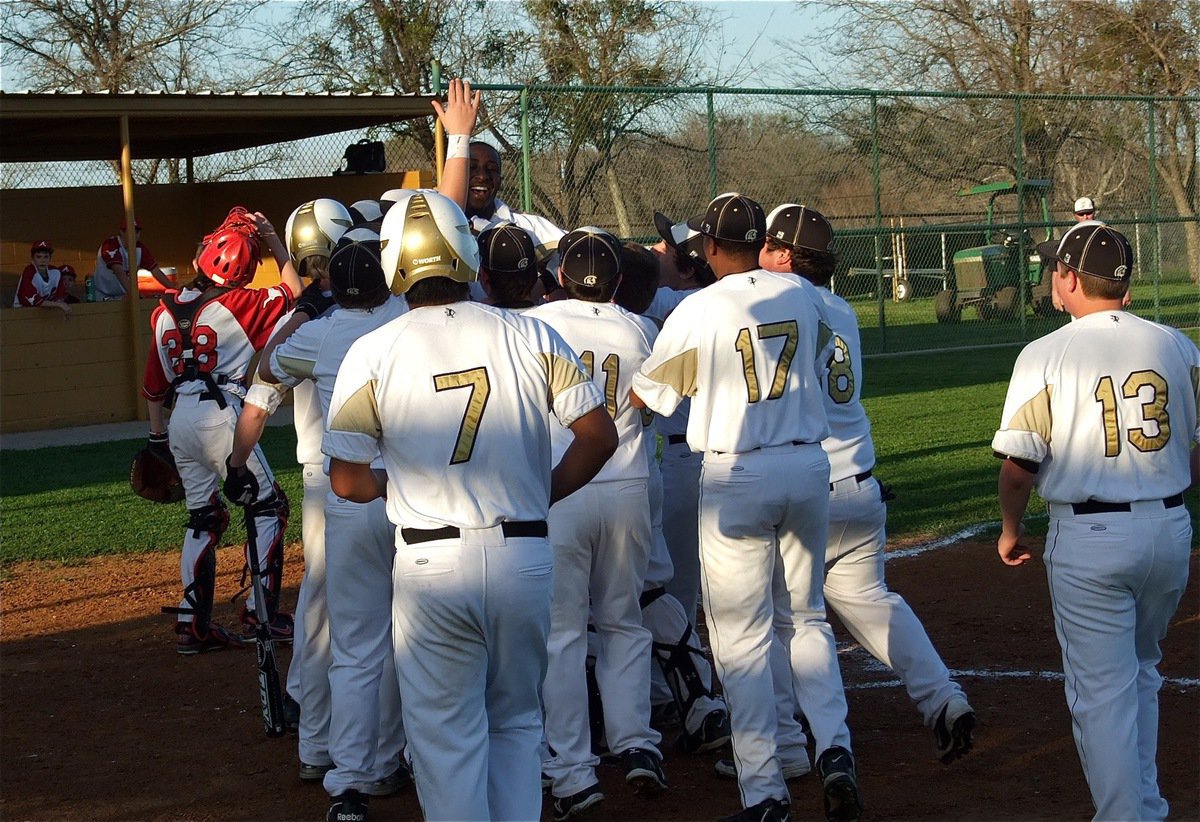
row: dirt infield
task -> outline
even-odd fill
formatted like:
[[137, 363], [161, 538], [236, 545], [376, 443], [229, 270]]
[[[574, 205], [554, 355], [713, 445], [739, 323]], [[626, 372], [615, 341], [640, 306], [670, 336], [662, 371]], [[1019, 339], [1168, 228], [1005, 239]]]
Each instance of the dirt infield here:
[[[328, 800], [321, 789], [298, 782], [295, 736], [267, 740], [262, 731], [252, 650], [184, 658], [174, 653], [170, 619], [157, 612], [178, 597], [178, 555], [106, 558], [70, 566], [23, 565], [9, 568], [0, 588], [0, 723], [0, 816], [7, 820], [127, 820], [132, 819], [323, 820]], [[979, 716], [975, 751], [948, 767], [933, 758], [932, 738], [901, 688], [853, 645], [840, 643], [850, 706], [850, 722], [868, 819], [1088, 819], [1092, 811], [1070, 733], [1042, 563], [1014, 569], [1001, 566], [989, 541], [970, 541], [888, 563], [889, 581], [911, 602], [949, 666], [957, 671]], [[1196, 555], [1192, 558], [1189, 589], [1164, 646], [1159, 779], [1176, 819], [1200, 819], [1200, 756], [1196, 734], [1200, 724], [1200, 624]], [[633, 799], [615, 767], [600, 769], [607, 800], [588, 815], [592, 820], [705, 820], [739, 810], [737, 787], [711, 773], [717, 755], [668, 755], [665, 768], [672, 790], [651, 803]], [[241, 564], [236, 549], [221, 550], [218, 619], [230, 625], [239, 606], [228, 605]], [[371, 804], [372, 820], [413, 820], [421, 818], [412, 788]], [[796, 819], [821, 819], [820, 787], [811, 775], [791, 783]], [[290, 546], [286, 596], [293, 600], [301, 561], [299, 546]]]

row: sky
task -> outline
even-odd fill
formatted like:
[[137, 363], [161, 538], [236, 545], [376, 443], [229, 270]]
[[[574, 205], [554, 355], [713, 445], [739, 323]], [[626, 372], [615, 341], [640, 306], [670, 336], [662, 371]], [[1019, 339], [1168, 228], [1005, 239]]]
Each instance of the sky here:
[[711, 67], [738, 79], [738, 85], [749, 87], [796, 86], [799, 67], [794, 52], [802, 43], [806, 54], [818, 67], [827, 65], [827, 59], [812, 44], [812, 35], [831, 20], [831, 14], [814, 3], [791, 0], [727, 0], [707, 4], [723, 19], [721, 34], [725, 42], [724, 49], [715, 49], [711, 61]]

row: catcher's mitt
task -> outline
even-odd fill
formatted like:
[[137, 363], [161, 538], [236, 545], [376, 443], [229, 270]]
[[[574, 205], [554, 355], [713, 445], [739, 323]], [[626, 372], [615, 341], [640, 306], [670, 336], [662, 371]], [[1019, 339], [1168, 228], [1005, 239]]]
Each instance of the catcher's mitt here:
[[147, 446], [136, 453], [131, 464], [130, 475], [130, 485], [136, 494], [151, 501], [159, 503], [173, 503], [185, 500], [185, 492], [176, 465], [169, 455]]

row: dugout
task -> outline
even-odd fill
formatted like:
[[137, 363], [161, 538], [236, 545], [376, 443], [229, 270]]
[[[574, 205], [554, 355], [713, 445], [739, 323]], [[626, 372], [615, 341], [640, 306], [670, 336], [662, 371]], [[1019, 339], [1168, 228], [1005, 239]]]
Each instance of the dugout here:
[[[93, 269], [101, 240], [115, 233], [124, 215], [135, 216], [144, 226], [142, 239], [162, 267], [176, 267], [178, 282], [187, 282], [197, 242], [236, 204], [264, 212], [281, 232], [291, 211], [303, 201], [327, 195], [347, 203], [376, 196], [391, 188], [433, 185], [434, 169], [388, 173], [245, 181], [134, 185], [128, 166], [135, 159], [190, 159], [217, 153], [366, 128], [410, 118], [433, 116], [430, 95], [205, 94], [187, 93], [130, 94], [0, 93], [0, 163], [109, 160], [122, 169], [122, 184], [76, 188], [5, 188], [0, 198], [0, 433], [144, 419], [145, 407], [139, 395], [155, 299], [74, 305], [69, 321], [59, 311], [11, 308], [17, 281], [28, 261], [31, 242], [50, 238], [55, 248], [54, 263], [74, 265], [81, 282]], [[268, 253], [254, 285], [278, 282], [278, 270]]]

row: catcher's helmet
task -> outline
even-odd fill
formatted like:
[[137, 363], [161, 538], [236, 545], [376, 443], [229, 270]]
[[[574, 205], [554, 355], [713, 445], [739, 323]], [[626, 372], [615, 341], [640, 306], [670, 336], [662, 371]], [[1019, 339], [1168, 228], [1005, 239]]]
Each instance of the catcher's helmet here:
[[198, 271], [218, 285], [233, 288], [242, 287], [251, 281], [261, 260], [261, 255], [256, 227], [244, 208], [239, 206], [232, 209], [220, 227], [203, 239], [203, 247], [197, 259]]
[[381, 229], [381, 259], [386, 280], [394, 294], [403, 294], [417, 281], [433, 277], [445, 277], [461, 283], [475, 282], [479, 265], [478, 243], [471, 234], [466, 216], [457, 204], [440, 193], [429, 191], [408, 191], [386, 212]]
[[293, 264], [297, 266], [307, 257], [318, 255], [327, 257], [331, 255], [337, 241], [353, 223], [351, 213], [339, 202], [325, 197], [304, 203], [289, 216], [285, 231], [285, 242]]

